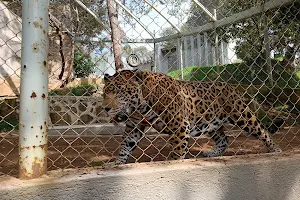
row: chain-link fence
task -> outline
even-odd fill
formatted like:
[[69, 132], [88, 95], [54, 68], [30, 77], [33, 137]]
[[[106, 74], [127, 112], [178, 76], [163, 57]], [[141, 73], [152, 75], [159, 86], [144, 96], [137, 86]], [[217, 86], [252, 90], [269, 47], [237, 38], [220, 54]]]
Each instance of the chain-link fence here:
[[[295, 152], [299, 149], [300, 69], [299, 62], [300, 4], [299, 0], [242, 1], [232, 0], [204, 1], [190, 0], [154, 1], [124, 1], [112, 0], [87, 1], [56, 0], [49, 3], [49, 19], [48, 86], [49, 96], [47, 170], [95, 166], [101, 166], [114, 161], [140, 162], [161, 161], [171, 157], [200, 158], [204, 156], [233, 155], [267, 153], [272, 147], [271, 137], [284, 152]], [[19, 108], [19, 101], [21, 69], [22, 1], [0, 1], [0, 8], [0, 112], [0, 173], [17, 176], [18, 172]], [[142, 73], [119, 72], [113, 76], [120, 68], [132, 70], [139, 69]], [[137, 67], [135, 63], [137, 56], [139, 61]], [[180, 82], [180, 80], [201, 82]]]

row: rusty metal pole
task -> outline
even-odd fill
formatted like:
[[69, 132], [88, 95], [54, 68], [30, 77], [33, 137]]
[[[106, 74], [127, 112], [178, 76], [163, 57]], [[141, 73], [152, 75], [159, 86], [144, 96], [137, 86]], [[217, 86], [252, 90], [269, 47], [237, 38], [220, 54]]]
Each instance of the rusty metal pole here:
[[47, 169], [47, 141], [48, 131], [47, 127], [48, 111], [48, 48], [48, 33], [49, 21], [48, 14], [49, 0], [23, 0], [22, 7], [22, 47], [21, 78], [20, 110], [19, 127], [19, 177], [22, 179], [28, 179], [37, 178], [46, 173]]

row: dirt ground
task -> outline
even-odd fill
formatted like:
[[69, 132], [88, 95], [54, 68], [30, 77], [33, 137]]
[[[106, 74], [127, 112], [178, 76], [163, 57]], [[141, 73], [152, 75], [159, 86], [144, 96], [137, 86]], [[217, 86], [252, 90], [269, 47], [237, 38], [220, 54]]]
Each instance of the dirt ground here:
[[[48, 148], [48, 170], [94, 166], [100, 166], [107, 162], [113, 161], [118, 153], [118, 149], [122, 140], [120, 136], [113, 136], [107, 135], [97, 137], [93, 136], [67, 137], [49, 137]], [[129, 162], [145, 162], [166, 160], [166, 158], [170, 150], [167, 144], [168, 137], [159, 135], [146, 135], [141, 141], [139, 146], [134, 152], [133, 157], [130, 158]], [[18, 139], [16, 135], [3, 137], [0, 132], [0, 175], [7, 174], [17, 177], [18, 171]], [[266, 149], [262, 142], [252, 137], [247, 137], [243, 134], [232, 134], [229, 130], [229, 140], [230, 146], [224, 156], [250, 154], [265, 153]], [[274, 135], [272, 135], [284, 152], [291, 152], [299, 150], [300, 146], [300, 127], [285, 127], [284, 129]], [[211, 140], [202, 136], [202, 137], [191, 138], [189, 145], [190, 152], [185, 158], [199, 158], [203, 157], [201, 153], [204, 150], [213, 148], [213, 144]]]

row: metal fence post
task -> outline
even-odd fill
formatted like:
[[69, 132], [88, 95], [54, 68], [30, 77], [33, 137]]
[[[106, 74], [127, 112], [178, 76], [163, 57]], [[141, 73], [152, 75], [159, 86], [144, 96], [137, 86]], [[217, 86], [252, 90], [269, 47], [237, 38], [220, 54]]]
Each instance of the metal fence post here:
[[180, 69], [181, 73], [181, 78], [183, 81], [184, 76], [183, 69], [184, 71], [183, 61], [184, 63], [183, 58], [183, 45], [181, 39], [182, 38], [178, 38], [177, 40], [177, 44], [178, 54], [177, 52], [178, 60], [178, 65], [179, 65], [178, 69]]
[[48, 107], [48, 34], [49, 21], [48, 14], [49, 0], [41, 0], [37, 1], [33, 0], [23, 0], [22, 7], [22, 50], [21, 73], [21, 84], [20, 107], [19, 132], [19, 177], [22, 179], [30, 179], [39, 177], [47, 172], [47, 159], [46, 155], [47, 149], [47, 135]]
[[[219, 47], [220, 49], [219, 40], [218, 30], [215, 26], [214, 28], [214, 50], [215, 48], [213, 61], [214, 63], [215, 61], [214, 65], [216, 65], [216, 69], [217, 69], [218, 76], [220, 76], [220, 58]], [[217, 19], [217, 12], [215, 8], [214, 11], [214, 18]]]
[[264, 12], [263, 20], [264, 26], [264, 39], [265, 55], [266, 61], [268, 72], [268, 76], [269, 82], [272, 88], [274, 86], [273, 75], [273, 71], [271, 62], [270, 51], [270, 45], [269, 34], [268, 19], [266, 15], [266, 12]]
[[[153, 61], [154, 67], [154, 72], [157, 72], [157, 63], [156, 63], [158, 58], [157, 57], [157, 49], [155, 48], [157, 48], [155, 40], [153, 40], [153, 44], [154, 54], [154, 63]], [[154, 29], [153, 34], [153, 35], [155, 39], [155, 35], [156, 33]]]

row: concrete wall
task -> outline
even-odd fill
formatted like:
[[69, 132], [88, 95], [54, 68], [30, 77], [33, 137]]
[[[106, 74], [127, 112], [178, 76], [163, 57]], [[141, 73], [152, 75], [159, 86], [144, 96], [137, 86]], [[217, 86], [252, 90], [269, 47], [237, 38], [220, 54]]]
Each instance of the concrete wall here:
[[3, 2], [0, 2], [0, 62], [0, 96], [16, 94], [17, 96], [19, 93], [18, 88], [20, 84], [20, 79], [19, 77], [20, 73], [21, 51], [21, 30], [22, 26], [20, 18], [9, 11], [6, 7]]
[[163, 162], [148, 164], [132, 164], [108, 170], [99, 169], [91, 170], [87, 169], [77, 170], [69, 170], [62, 172], [52, 172], [46, 177], [39, 179], [28, 181], [22, 181], [12, 178], [4, 178], [0, 179], [0, 196], [2, 200], [11, 199], [61, 199], [65, 200], [86, 199], [138, 200], [142, 199], [201, 200], [300, 200], [300, 155], [288, 156], [282, 157], [265, 155], [252, 157], [249, 155], [237, 158], [226, 157], [219, 159], [193, 161], [189, 160], [165, 163]]

